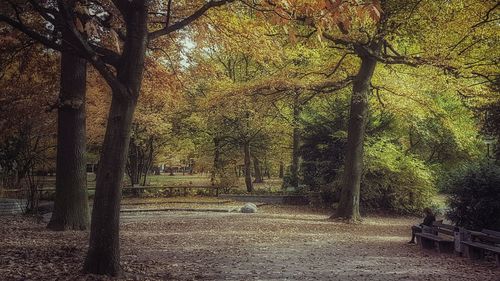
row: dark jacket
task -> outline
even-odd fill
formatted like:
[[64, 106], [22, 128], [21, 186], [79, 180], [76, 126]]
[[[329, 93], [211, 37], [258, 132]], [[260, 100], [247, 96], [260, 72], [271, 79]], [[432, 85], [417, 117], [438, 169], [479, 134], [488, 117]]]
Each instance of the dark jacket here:
[[430, 214], [432, 215], [426, 215], [426, 217], [424, 219], [423, 223], [420, 225], [430, 226], [428, 227], [432, 226], [433, 222], [436, 220], [434, 215]]

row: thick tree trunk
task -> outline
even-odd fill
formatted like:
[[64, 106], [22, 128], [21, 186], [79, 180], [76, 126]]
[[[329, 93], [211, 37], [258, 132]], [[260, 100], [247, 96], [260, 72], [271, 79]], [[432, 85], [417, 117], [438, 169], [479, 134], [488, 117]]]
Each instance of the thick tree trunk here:
[[263, 181], [262, 173], [261, 171], [260, 162], [258, 158], [254, 156], [253, 158], [254, 170], [255, 178], [253, 182], [256, 183], [262, 183]]
[[250, 150], [250, 146], [248, 142], [245, 142], [243, 146], [244, 152], [244, 170], [245, 182], [247, 190], [247, 192], [253, 192], [253, 187], [251, 175], [251, 161], [250, 156], [251, 158]]
[[96, 181], [96, 190], [92, 215], [91, 228], [90, 243], [84, 267], [85, 272], [100, 274], [105, 274], [116, 276], [120, 274], [121, 270], [120, 266], [119, 227], [119, 219], [121, 192], [122, 183], [126, 160], [130, 133], [130, 126], [132, 121], [135, 104], [134, 102], [121, 101], [113, 97], [110, 111], [108, 119], [108, 124], [103, 146], [100, 163]]
[[297, 94], [294, 101], [293, 115], [293, 119], [292, 154], [292, 161], [290, 170], [291, 174], [290, 185], [296, 188], [298, 187], [299, 179], [299, 155], [300, 135], [300, 131], [298, 126], [300, 113], [300, 107], [298, 99], [299, 95]]
[[132, 1], [124, 16], [126, 20], [126, 37], [117, 76], [120, 85], [115, 84], [108, 119], [105, 137], [103, 143], [99, 169], [96, 181], [96, 190], [92, 215], [89, 249], [88, 250], [84, 266], [84, 272], [117, 276], [121, 274], [120, 259], [119, 225], [121, 189], [125, 169], [132, 122], [134, 112], [141, 88], [148, 37], [147, 23], [148, 11], [148, 2], [140, 1]]
[[[361, 65], [353, 84], [353, 91], [351, 99], [347, 146], [346, 151], [346, 159], [344, 171], [343, 186], [341, 192], [339, 205], [335, 216], [355, 221], [360, 219], [359, 203], [360, 201], [360, 186], [363, 168], [363, 159], [364, 147], [363, 145], [368, 112], [368, 99], [370, 91], [370, 84], [376, 65], [376, 59], [368, 54], [362, 49], [356, 51], [361, 58]], [[376, 45], [372, 50], [376, 53], [379, 52], [380, 45]]]
[[57, 161], [56, 166], [56, 196], [54, 204], [54, 211], [47, 227], [53, 230], [86, 230], [89, 225], [89, 210], [86, 177], [86, 120], [85, 105], [86, 83], [86, 60], [74, 56], [68, 53], [61, 53], [61, 85], [59, 99], [60, 105], [58, 111]]

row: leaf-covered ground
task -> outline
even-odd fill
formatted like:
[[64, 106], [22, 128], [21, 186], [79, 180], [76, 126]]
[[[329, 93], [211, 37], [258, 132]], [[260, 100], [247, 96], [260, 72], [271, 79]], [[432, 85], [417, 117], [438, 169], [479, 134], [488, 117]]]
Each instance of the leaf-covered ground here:
[[[304, 207], [262, 206], [257, 214], [210, 212], [157, 212], [123, 213], [121, 230], [123, 276], [118, 280], [371, 280], [500, 280], [500, 272], [491, 261], [481, 262], [471, 262], [464, 258], [421, 251], [417, 246], [407, 245], [409, 227], [417, 219], [374, 216], [367, 217], [362, 224], [352, 225], [329, 221], [326, 213], [311, 211]], [[0, 217], [0, 280], [106, 280], [110, 278], [80, 274], [80, 269], [85, 255], [88, 238], [88, 232], [53, 232], [45, 229], [45, 225], [32, 218], [20, 216]], [[200, 208], [208, 208], [206, 203]], [[177, 207], [174, 202], [170, 206]]]

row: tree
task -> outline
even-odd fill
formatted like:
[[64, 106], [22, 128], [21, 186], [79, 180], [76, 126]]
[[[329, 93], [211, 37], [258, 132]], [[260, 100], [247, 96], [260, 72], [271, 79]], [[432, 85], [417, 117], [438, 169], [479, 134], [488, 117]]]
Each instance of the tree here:
[[[54, 203], [54, 210], [48, 228], [54, 230], [84, 230], [88, 228], [90, 219], [89, 212], [87, 188], [86, 153], [86, 82], [87, 63], [85, 59], [76, 56], [70, 53], [61, 52], [60, 89], [59, 99], [57, 103], [58, 115], [57, 159], [56, 164], [56, 197]], [[63, 35], [63, 48], [69, 48], [69, 44], [75, 44], [66, 30]]]
[[[99, 24], [104, 36], [113, 38], [114, 50], [87, 40], [82, 35], [81, 22], [74, 21], [76, 9], [72, 9], [72, 2], [57, 1], [57, 8], [40, 6], [33, 1], [31, 4], [40, 17], [69, 32], [77, 44], [69, 51], [88, 60], [99, 72], [111, 88], [112, 98], [108, 116], [107, 127], [102, 148], [96, 182], [96, 190], [92, 215], [89, 250], [85, 262], [84, 270], [90, 273], [116, 275], [120, 275], [119, 250], [119, 229], [120, 191], [124, 172], [133, 116], [141, 88], [147, 47], [149, 42], [174, 32], [189, 25], [211, 8], [220, 6], [233, 1], [225, 0], [204, 2], [200, 7], [188, 10], [188, 15], [182, 6], [176, 6], [169, 2], [166, 8], [166, 19], [161, 17], [162, 13], [153, 13], [163, 23], [160, 28], [150, 32], [148, 28], [150, 21], [150, 9], [165, 9], [146, 1], [133, 1], [117, 0], [110, 6], [99, 3], [91, 3], [89, 7], [82, 7], [83, 12], [93, 9], [103, 11], [104, 17], [96, 16], [94, 23]], [[49, 47], [60, 51], [64, 49], [50, 31], [47, 36], [28, 26], [17, 17], [2, 13], [0, 20], [18, 29]], [[110, 15], [121, 16], [124, 26], [110, 26]], [[180, 20], [171, 23], [172, 11], [179, 11]], [[19, 15], [19, 11], [14, 6], [14, 15]], [[109, 40], [102, 40], [103, 44], [110, 44]], [[89, 33], [98, 29], [89, 27]], [[110, 66], [115, 67], [115, 72], [111, 70]], [[121, 34], [120, 27], [126, 32]]]
[[3, 45], [0, 49], [0, 86], [2, 90], [0, 94], [0, 121], [0, 162], [2, 183], [4, 187], [23, 189], [27, 200], [26, 210], [29, 214], [38, 212], [39, 189], [43, 183], [40, 176], [53, 170], [52, 160], [56, 157], [54, 151], [56, 130], [55, 115], [49, 111], [47, 105], [53, 102], [57, 89], [54, 83], [59, 78], [54, 74], [57, 67], [57, 57], [52, 54], [40, 52], [43, 48], [14, 32], [2, 38]]
[[[68, 53], [63, 53], [61, 60], [61, 88], [59, 100], [50, 109], [58, 108], [58, 157], [56, 163], [56, 193], [55, 208], [52, 219], [48, 227], [55, 230], [76, 229], [86, 229], [89, 223], [88, 202], [86, 187], [85, 130], [85, 103], [86, 64], [85, 60], [72, 56]], [[39, 28], [44, 24], [31, 15], [24, 16], [32, 21], [33, 25]], [[66, 49], [71, 41], [66, 31], [65, 39], [62, 43]]]
[[[148, 78], [145, 82], [141, 90], [141, 94], [133, 122], [130, 142], [127, 160], [126, 169], [132, 185], [137, 184], [146, 185], [147, 174], [151, 169], [157, 158], [158, 154], [162, 152], [162, 147], [166, 146], [171, 141], [174, 136], [171, 123], [173, 119], [171, 115], [175, 114], [175, 106], [170, 105], [174, 99], [177, 103], [181, 103], [178, 97], [172, 95], [179, 89], [174, 77], [166, 68], [166, 66], [155, 61], [153, 57], [147, 58], [146, 71]], [[165, 78], [169, 78], [170, 83], [165, 83]]]
[[[363, 47], [356, 51], [361, 60], [361, 65], [354, 81], [353, 86], [353, 93], [351, 98], [350, 115], [349, 119], [344, 176], [343, 186], [339, 204], [336, 215], [340, 217], [356, 220], [360, 218], [359, 208], [360, 192], [360, 188], [363, 166], [363, 146], [368, 110], [368, 98], [370, 91], [370, 85], [376, 64], [376, 59], [367, 52]], [[381, 46], [381, 42], [374, 42], [369, 48], [376, 56], [380, 52]]]
[[[353, 87], [346, 153], [347, 155], [341, 200], [336, 215], [354, 221], [359, 219], [359, 186], [362, 175], [363, 144], [368, 110], [368, 96], [372, 89], [372, 79], [377, 63], [388, 65], [401, 64], [414, 67], [423, 66], [433, 66], [455, 76], [460, 75], [459, 65], [464, 62], [462, 54], [477, 48], [473, 47], [483, 40], [473, 40], [475, 32], [481, 33], [474, 24], [474, 32], [468, 32], [456, 44], [457, 34], [463, 34], [463, 23], [470, 20], [460, 10], [460, 5], [445, 3], [447, 10], [442, 10], [443, 3], [429, 3], [422, 1], [375, 1], [297, 1], [254, 3], [253, 7], [273, 22], [285, 26], [292, 41], [298, 38], [313, 38], [312, 34], [317, 34], [318, 41], [323, 42], [324, 38], [333, 47], [344, 51], [346, 55], [356, 58], [359, 62], [358, 71], [353, 76]], [[467, 1], [470, 7], [474, 7], [476, 11], [487, 11], [486, 16], [481, 14], [483, 24], [494, 21], [493, 12], [498, 6], [493, 3], [482, 3], [478, 1]], [[447, 30], [448, 37], [436, 36], [436, 29]], [[456, 45], [467, 45], [460, 51], [456, 50]], [[450, 51], [443, 41], [453, 45]], [[462, 23], [450, 25], [450, 21]], [[414, 55], [420, 51], [424, 54]], [[432, 25], [432, 29], [424, 28]], [[485, 42], [484, 46], [490, 45]]]

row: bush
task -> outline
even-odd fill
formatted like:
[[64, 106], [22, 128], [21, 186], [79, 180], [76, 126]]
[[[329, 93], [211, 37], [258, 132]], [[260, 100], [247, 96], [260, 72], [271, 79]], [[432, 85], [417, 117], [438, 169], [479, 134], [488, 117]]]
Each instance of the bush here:
[[224, 193], [228, 193], [233, 189], [238, 186], [238, 184], [239, 180], [237, 176], [232, 173], [224, 172], [226, 171], [221, 171], [216, 179], [216, 180], [215, 184], [221, 188], [221, 192]]
[[368, 209], [381, 209], [402, 214], [420, 214], [425, 207], [430, 207], [435, 196], [436, 192], [434, 185], [434, 178], [429, 168], [420, 160], [411, 154], [404, 153], [400, 147], [386, 140], [379, 140], [368, 144], [365, 149], [365, 172], [361, 187], [361, 205]]
[[492, 229], [500, 231], [500, 167], [491, 163], [480, 163], [460, 170], [456, 172], [454, 179], [449, 182], [448, 190], [450, 191], [448, 218], [459, 226], [474, 230], [480, 230], [484, 228]]

